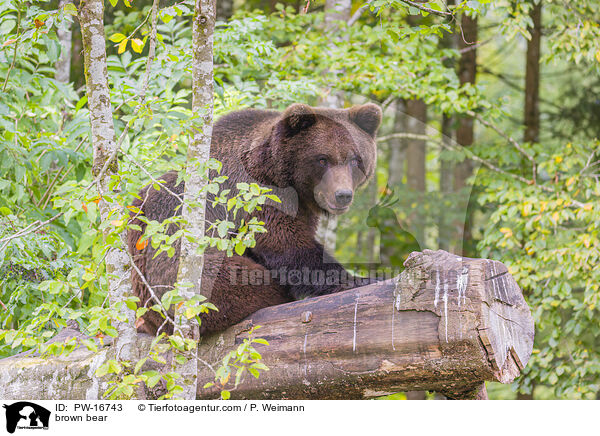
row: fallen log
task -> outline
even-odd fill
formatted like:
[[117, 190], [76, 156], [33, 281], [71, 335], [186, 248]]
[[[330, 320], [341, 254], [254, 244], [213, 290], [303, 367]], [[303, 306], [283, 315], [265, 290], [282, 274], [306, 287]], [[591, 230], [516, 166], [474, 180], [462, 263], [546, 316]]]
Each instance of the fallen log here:
[[[199, 345], [199, 354], [205, 362], [217, 364], [227, 352], [238, 346], [252, 326], [261, 325], [256, 335], [269, 341], [270, 346], [257, 345], [269, 370], [262, 372], [259, 379], [248, 376], [232, 391], [232, 399], [350, 399], [371, 398], [402, 391], [427, 390], [439, 392], [451, 398], [481, 398], [485, 396], [484, 381], [508, 383], [515, 379], [528, 361], [533, 347], [534, 327], [530, 311], [517, 284], [502, 263], [490, 260], [461, 258], [442, 251], [426, 251], [412, 254], [406, 262], [406, 269], [398, 278], [331, 295], [304, 300], [260, 310], [241, 323], [221, 333], [204, 338]], [[100, 398], [104, 388], [89, 377], [111, 351], [110, 347], [95, 355], [80, 348], [66, 358], [48, 360], [32, 357], [14, 357], [0, 361], [0, 397], [7, 399], [85, 399]], [[216, 398], [220, 392], [216, 387], [203, 389], [204, 382], [213, 380], [213, 373], [202, 364], [199, 368], [198, 399]]]

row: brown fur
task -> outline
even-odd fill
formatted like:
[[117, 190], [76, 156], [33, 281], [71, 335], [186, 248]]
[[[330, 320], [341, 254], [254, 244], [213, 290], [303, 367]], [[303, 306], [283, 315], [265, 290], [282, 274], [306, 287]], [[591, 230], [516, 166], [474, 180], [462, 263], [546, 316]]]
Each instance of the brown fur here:
[[[249, 109], [231, 113], [221, 118], [214, 126], [210, 155], [224, 164], [221, 174], [229, 176], [223, 187], [235, 191], [238, 182], [255, 182], [272, 188], [282, 201], [281, 205], [271, 202], [252, 214], [265, 223], [267, 233], [256, 235], [256, 245], [242, 256], [226, 257], [223, 253], [210, 249], [205, 252], [203, 287], [211, 287], [211, 300], [220, 310], [202, 315], [202, 332], [220, 331], [240, 321], [258, 309], [304, 297], [328, 294], [352, 287], [349, 283], [305, 284], [281, 283], [281, 269], [332, 272], [346, 272], [314, 239], [320, 213], [344, 213], [348, 206], [347, 202], [357, 187], [365, 183], [374, 172], [376, 152], [374, 137], [381, 120], [381, 110], [373, 104], [357, 106], [345, 110], [318, 108], [295, 104], [283, 112]], [[156, 251], [149, 245], [141, 251], [136, 249], [136, 243], [144, 231], [144, 223], [134, 218], [131, 222], [141, 226], [142, 231], [129, 230], [128, 245], [136, 264], [151, 286], [160, 296], [176, 281], [180, 242], [175, 243], [176, 253], [171, 259], [164, 252], [153, 258]], [[141, 209], [146, 218], [160, 222], [178, 213], [180, 201], [164, 189], [158, 191], [149, 186], [140, 191], [140, 198], [132, 204]], [[274, 277], [270, 284], [254, 285], [241, 283], [236, 277], [243, 270]], [[154, 334], [164, 320], [158, 313], [149, 310], [139, 330]], [[132, 271], [133, 289], [144, 306], [151, 295], [137, 273]], [[163, 176], [166, 186], [176, 194], [183, 196], [184, 184], [176, 185], [177, 173], [171, 172]], [[207, 206], [206, 215], [208, 222], [224, 218], [224, 210]], [[342, 191], [346, 194], [343, 208], [339, 195]], [[249, 217], [239, 214], [236, 224]], [[168, 233], [173, 234], [177, 229], [172, 225]]]

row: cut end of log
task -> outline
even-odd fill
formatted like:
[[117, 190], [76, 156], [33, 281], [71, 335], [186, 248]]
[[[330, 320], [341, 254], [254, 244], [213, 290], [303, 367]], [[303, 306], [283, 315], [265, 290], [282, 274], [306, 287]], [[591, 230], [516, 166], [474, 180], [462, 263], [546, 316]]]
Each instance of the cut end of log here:
[[398, 281], [396, 302], [405, 300], [401, 307], [405, 308], [409, 307], [419, 310], [432, 310], [440, 316], [440, 342], [450, 344], [477, 335], [489, 361], [493, 380], [503, 383], [512, 382], [526, 365], [532, 353], [534, 336], [534, 324], [532, 316], [520, 289], [506, 267], [501, 262], [490, 260], [465, 258], [442, 251], [426, 250], [412, 253], [405, 263], [406, 269]]
[[485, 332], [489, 340], [486, 350], [497, 374], [498, 380], [503, 383], [509, 383], [517, 377], [528, 362], [532, 352], [534, 337], [534, 324], [530, 310], [525, 301], [521, 291], [513, 278], [509, 273], [505, 265], [496, 261], [488, 260], [483, 263], [485, 277], [484, 282], [483, 302], [488, 307], [482, 311], [483, 316], [483, 325], [479, 332]]

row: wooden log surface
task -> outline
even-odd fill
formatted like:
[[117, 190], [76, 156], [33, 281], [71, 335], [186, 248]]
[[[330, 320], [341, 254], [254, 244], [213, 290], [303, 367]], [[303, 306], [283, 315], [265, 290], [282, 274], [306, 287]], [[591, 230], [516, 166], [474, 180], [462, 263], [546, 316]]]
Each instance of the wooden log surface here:
[[[406, 262], [406, 269], [398, 278], [331, 295], [304, 300], [260, 310], [241, 323], [223, 332], [202, 339], [198, 350], [202, 359], [218, 367], [222, 356], [239, 344], [253, 325], [261, 325], [256, 335], [269, 341], [269, 346], [257, 345], [269, 370], [262, 372], [258, 380], [248, 375], [232, 393], [232, 399], [348, 399], [371, 398], [402, 391], [426, 390], [437, 391], [451, 398], [481, 398], [483, 381], [512, 382], [528, 362], [533, 347], [534, 329], [532, 316], [515, 281], [502, 263], [490, 260], [461, 258], [443, 251], [426, 251], [412, 254]], [[93, 383], [89, 376], [112, 351], [108, 346], [96, 355], [80, 349], [65, 358], [46, 360], [36, 357], [16, 357], [0, 360], [0, 397], [24, 399], [63, 399], [100, 398], [105, 383]], [[219, 392], [216, 387], [203, 389], [204, 382], [213, 380], [212, 371], [200, 364], [197, 399], [217, 398]]]

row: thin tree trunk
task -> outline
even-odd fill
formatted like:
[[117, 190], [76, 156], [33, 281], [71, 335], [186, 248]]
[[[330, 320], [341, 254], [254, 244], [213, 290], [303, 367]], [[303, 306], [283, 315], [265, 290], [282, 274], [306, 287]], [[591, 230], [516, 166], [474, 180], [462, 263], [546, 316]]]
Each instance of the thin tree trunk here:
[[[536, 5], [534, 4], [530, 14], [533, 26], [530, 30], [531, 38], [528, 42], [526, 57], [526, 68], [524, 108], [524, 142], [538, 143], [540, 128], [539, 95], [540, 75], [540, 58], [542, 27], [542, 3]], [[533, 391], [536, 383], [532, 383], [532, 391], [529, 393], [517, 393], [517, 399], [522, 400], [530, 400], [534, 399]]]
[[[420, 197], [426, 192], [426, 141], [417, 139], [408, 139], [406, 149], [407, 185], [412, 194], [416, 197]], [[426, 134], [427, 112], [427, 106], [423, 100], [413, 99], [406, 102], [406, 132], [423, 136]], [[411, 223], [410, 227], [414, 236], [419, 243], [424, 247], [425, 222], [425, 218], [420, 207], [416, 209], [410, 218]], [[422, 23], [422, 19], [415, 16], [409, 16], [407, 20], [408, 24], [412, 26], [416, 26]]]
[[[415, 139], [407, 139], [406, 155], [407, 179], [407, 185], [412, 195], [424, 194], [426, 190], [425, 178], [426, 176], [426, 141]], [[408, 100], [405, 105], [406, 109], [405, 122], [406, 128], [405, 132], [421, 135], [426, 135], [427, 111], [427, 106], [423, 100]], [[413, 213], [411, 217], [411, 228], [414, 232], [414, 236], [423, 247], [425, 230], [424, 219], [421, 209], [417, 208]], [[425, 400], [425, 391], [411, 391], [406, 393], [407, 399], [412, 400]]]
[[[325, 25], [325, 31], [328, 34], [333, 36], [331, 44], [332, 49], [338, 41], [344, 39], [344, 35], [340, 32], [339, 23], [342, 21], [347, 22], [350, 17], [352, 4], [351, 0], [326, 0], [325, 9], [325, 15], [324, 19]], [[344, 92], [331, 92], [332, 88], [330, 87], [325, 94], [322, 104], [325, 106], [333, 108], [343, 108], [344, 104]]]
[[[371, 266], [372, 264], [382, 261], [379, 259], [375, 259], [378, 253], [376, 245], [376, 227], [369, 227], [366, 236], [367, 256], [368, 262]], [[367, 195], [369, 196], [370, 202], [373, 206], [377, 203], [378, 199], [378, 188], [375, 176], [374, 179], [368, 184], [367, 189]]]
[[[68, 83], [70, 79], [71, 53], [72, 39], [71, 22], [65, 19], [64, 29], [61, 28], [57, 29], [57, 35], [61, 45], [61, 55], [56, 64], [56, 71], [55, 76], [56, 80], [64, 83]], [[59, 8], [63, 8], [69, 2], [66, 0], [59, 0]]]
[[[327, 0], [325, 7], [325, 28], [328, 33], [335, 35], [339, 33], [338, 20], [347, 21], [350, 15], [351, 9], [351, 0]], [[336, 247], [336, 234], [338, 218], [335, 214], [321, 217], [317, 231], [316, 239], [323, 244], [323, 245], [328, 252], [334, 254]], [[325, 93], [322, 103], [324, 106], [334, 108], [343, 108], [344, 104], [344, 96], [343, 92], [333, 92], [330, 87]], [[337, 35], [336, 38], [341, 39], [342, 35]]]
[[72, 28], [71, 48], [70, 61], [71, 68], [70, 75], [70, 79], [73, 83], [74, 88], [77, 89], [81, 88], [85, 83], [85, 79], [81, 73], [84, 69], [83, 62], [83, 46], [82, 41], [81, 28], [78, 17], [74, 20], [74, 25]]
[[342, 21], [347, 22], [350, 17], [351, 12], [352, 4], [351, 0], [326, 0], [325, 9], [325, 24], [328, 29], [332, 29], [332, 27], [336, 25], [335, 21]]
[[[413, 195], [418, 196], [424, 195], [426, 188], [425, 180], [426, 174], [426, 141], [418, 139], [408, 139], [406, 151], [407, 177], [407, 185]], [[409, 100], [406, 102], [407, 132], [419, 135], [426, 135], [427, 111], [427, 107], [424, 101], [420, 100]], [[424, 219], [420, 207], [414, 212], [411, 218], [411, 229], [414, 229], [414, 235], [418, 242], [424, 246], [424, 236], [425, 230]]]
[[[476, 49], [470, 49], [462, 53], [459, 63], [459, 78], [461, 84], [470, 83], [475, 83], [477, 62], [476, 59]], [[463, 14], [461, 20], [462, 36], [459, 40], [459, 48], [464, 49], [469, 48], [477, 42], [477, 18], [472, 18]], [[456, 133], [456, 140], [459, 145], [467, 147], [473, 144], [474, 136], [474, 125], [473, 118], [469, 117], [461, 117], [458, 121], [458, 125]], [[473, 172], [473, 166], [471, 160], [465, 159], [464, 161], [456, 164], [454, 168], [453, 177], [453, 188], [454, 192], [458, 192], [466, 187], [466, 182]], [[472, 238], [470, 226], [470, 210], [466, 210], [464, 222], [457, 223], [456, 227], [458, 234], [457, 245], [452, 251], [458, 254], [464, 254], [465, 248], [470, 242]]]
[[[439, 188], [441, 200], [439, 205], [438, 232], [438, 245], [440, 249], [446, 250], [450, 250], [453, 235], [451, 222], [447, 215], [450, 209], [446, 207], [446, 203], [453, 190], [453, 177], [454, 163], [440, 159], [440, 169]], [[451, 146], [455, 139], [454, 122], [453, 117], [444, 113], [442, 117], [441, 127], [442, 141]], [[457, 32], [446, 32], [441, 41], [441, 47], [446, 48], [456, 49], [458, 44], [458, 37]], [[455, 60], [449, 59], [445, 65], [450, 68], [455, 68]], [[448, 0], [446, 4], [450, 7], [455, 5], [455, 0]], [[442, 152], [443, 148], [439, 151]]]
[[233, 14], [234, 4], [233, 0], [218, 0], [216, 3], [216, 16], [217, 20], [223, 21], [227, 21]]
[[[193, 92], [192, 111], [198, 117], [188, 149], [186, 173], [188, 178], [185, 185], [186, 204], [183, 209], [183, 218], [186, 223], [186, 229], [193, 238], [193, 243], [186, 238], [182, 238], [178, 277], [178, 281], [191, 283], [193, 287], [181, 289], [180, 293], [188, 300], [201, 293], [203, 261], [203, 255], [197, 253], [199, 240], [204, 236], [205, 224], [206, 187], [208, 173], [206, 164], [210, 156], [213, 116], [213, 39], [216, 9], [215, 0], [196, 0], [193, 22], [193, 76], [192, 80]], [[197, 348], [193, 348], [186, 362], [180, 365], [173, 361], [173, 368], [183, 377], [183, 391], [175, 395], [182, 399], [195, 399], [197, 387]], [[176, 322], [184, 338], [199, 341], [199, 327], [195, 318], [189, 319], [184, 316], [185, 304], [176, 311]], [[210, 298], [210, 291], [205, 289], [203, 297]]]
[[[440, 159], [440, 172], [439, 185], [441, 200], [439, 207], [438, 236], [438, 244], [440, 249], [445, 250], [449, 249], [452, 238], [452, 228], [446, 214], [448, 210], [443, 202], [446, 201], [447, 196], [452, 194], [453, 163], [446, 160]], [[453, 131], [452, 126], [453, 118], [443, 113], [442, 118], [442, 140], [450, 145], [453, 141]]]
[[[93, 151], [93, 160], [92, 173], [97, 179], [98, 192], [101, 197], [99, 208], [102, 221], [110, 219], [111, 206], [104, 198], [113, 194], [109, 186], [112, 177], [118, 173], [117, 153], [118, 147], [115, 138], [106, 63], [106, 48], [103, 19], [104, 5], [102, 0], [87, 0], [80, 5], [79, 14], [84, 52], [85, 75], [90, 117]], [[112, 304], [122, 302], [131, 293], [130, 267], [129, 258], [126, 252], [125, 233], [123, 233], [119, 246], [109, 249], [105, 262], [108, 275], [109, 297]], [[122, 312], [128, 321], [115, 323], [118, 332], [117, 345], [119, 359], [133, 361], [137, 356], [135, 321], [135, 314], [123, 304]]]
[[[391, 189], [394, 189], [402, 185], [404, 173], [405, 159], [405, 141], [401, 138], [394, 138], [389, 141], [389, 155], [388, 178], [388, 184]], [[395, 113], [393, 133], [400, 133], [407, 132], [406, 118], [404, 113], [406, 109], [404, 100], [400, 99], [397, 99], [395, 105]]]
[[[401, 192], [405, 170], [405, 166], [407, 139], [395, 137], [388, 141], [389, 152], [388, 157], [388, 178], [387, 185], [393, 192], [395, 197], [402, 197]], [[392, 258], [398, 251], [398, 242], [396, 239], [397, 235], [394, 230], [393, 232], [380, 232], [380, 260], [381, 264], [386, 267], [399, 267], [402, 265], [392, 265]], [[400, 134], [408, 131], [406, 111], [406, 102], [402, 99], [397, 99], [395, 103], [394, 126], [393, 124], [392, 134]], [[393, 213], [385, 215], [387, 219], [383, 219], [383, 214], [378, 218], [383, 221], [379, 224], [381, 229], [396, 229], [399, 225], [396, 215]], [[382, 201], [375, 196], [375, 200], [379, 205]]]
[[530, 30], [531, 38], [528, 42], [526, 60], [525, 98], [524, 107], [524, 122], [525, 128], [524, 141], [533, 143], [538, 142], [540, 127], [539, 98], [540, 70], [540, 57], [542, 26], [541, 20], [542, 10], [542, 4], [533, 5], [530, 15], [534, 26]]

